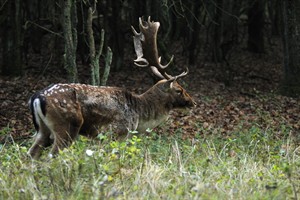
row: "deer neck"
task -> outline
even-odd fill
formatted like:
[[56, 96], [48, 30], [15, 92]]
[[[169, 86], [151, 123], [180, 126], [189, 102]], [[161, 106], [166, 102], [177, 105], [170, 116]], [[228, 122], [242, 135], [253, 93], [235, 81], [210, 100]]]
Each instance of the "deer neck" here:
[[154, 86], [147, 91], [141, 95], [139, 97], [143, 103], [142, 104], [147, 106], [143, 106], [143, 111], [147, 111], [147, 109], [150, 109], [151, 110], [153, 114], [157, 115], [164, 114], [168, 114], [171, 109], [172, 109], [172, 105], [171, 100], [168, 95], [159, 88]]
[[148, 128], [152, 129], [153, 128], [160, 124], [168, 118], [168, 114], [172, 107], [168, 100], [168, 96], [162, 91], [157, 87], [154, 86], [144, 93], [136, 96], [139, 102], [136, 110], [138, 111], [139, 115], [139, 122], [138, 131], [144, 131]]

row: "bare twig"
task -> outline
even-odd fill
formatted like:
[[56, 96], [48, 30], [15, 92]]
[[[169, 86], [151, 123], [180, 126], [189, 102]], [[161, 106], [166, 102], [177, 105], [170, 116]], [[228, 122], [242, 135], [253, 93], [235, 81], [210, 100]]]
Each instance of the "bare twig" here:
[[36, 23], [32, 21], [28, 20], [25, 22], [25, 28], [27, 25], [27, 23], [33, 24], [33, 25], [42, 29], [57, 36], [61, 38], [63, 38], [63, 37], [61, 33], [57, 33], [51, 30]]

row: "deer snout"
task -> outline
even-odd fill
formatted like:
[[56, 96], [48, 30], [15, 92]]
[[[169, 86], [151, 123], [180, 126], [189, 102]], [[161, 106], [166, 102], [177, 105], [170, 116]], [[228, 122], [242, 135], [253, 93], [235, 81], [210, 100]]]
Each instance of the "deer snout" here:
[[193, 98], [192, 101], [193, 106], [191, 107], [196, 107], [197, 105], [197, 103]]
[[184, 98], [186, 102], [187, 107], [191, 108], [196, 106], [197, 104], [197, 103], [189, 94], [185, 92], [184, 94]]
[[193, 99], [191, 98], [187, 103], [188, 107], [191, 108], [196, 107], [197, 106], [197, 102]]

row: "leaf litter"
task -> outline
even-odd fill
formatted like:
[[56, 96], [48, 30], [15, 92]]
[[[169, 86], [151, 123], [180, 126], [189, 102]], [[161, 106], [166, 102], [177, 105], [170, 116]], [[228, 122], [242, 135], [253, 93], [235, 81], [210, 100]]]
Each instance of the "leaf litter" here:
[[[292, 98], [279, 95], [278, 90], [282, 75], [282, 69], [283, 61], [280, 49], [274, 53], [254, 54], [236, 49], [230, 62], [231, 65], [232, 75], [229, 86], [225, 86], [222, 80], [222, 66], [206, 60], [201, 56], [197, 65], [189, 66], [190, 73], [184, 80], [180, 80], [188, 91], [195, 99], [198, 103], [196, 107], [190, 110], [175, 110], [170, 113], [170, 119], [163, 125], [157, 128], [156, 131], [161, 134], [176, 134], [179, 128], [183, 138], [193, 138], [196, 136], [204, 134], [220, 134], [226, 137], [236, 130], [247, 129], [255, 124], [260, 127], [266, 129], [271, 127], [274, 131], [274, 137], [281, 137], [281, 131], [283, 127], [291, 127], [290, 131], [292, 135], [298, 135], [300, 128], [300, 106], [299, 98]], [[26, 138], [32, 135], [34, 131], [30, 113], [27, 103], [31, 95], [36, 91], [42, 89], [52, 83], [62, 82], [66, 82], [63, 67], [58, 68], [53, 60], [46, 69], [41, 69], [39, 61], [44, 58], [36, 59], [26, 66], [22, 77], [13, 78], [0, 76], [0, 130], [9, 130], [9, 136], [15, 140]], [[124, 66], [119, 72], [112, 72], [109, 78], [108, 85], [113, 86], [125, 87], [132, 91], [140, 93], [145, 91], [154, 83], [148, 71], [134, 67], [131, 60], [125, 58]], [[79, 78], [82, 83], [89, 83], [89, 67], [79, 64], [78, 67], [80, 76]], [[177, 71], [184, 70], [187, 62], [182, 55], [178, 55], [179, 59], [175, 63], [178, 69]], [[0, 134], [0, 141], [3, 142], [7, 139], [7, 135]], [[127, 57], [135, 57], [131, 55]], [[39, 55], [32, 55], [36, 57]]]

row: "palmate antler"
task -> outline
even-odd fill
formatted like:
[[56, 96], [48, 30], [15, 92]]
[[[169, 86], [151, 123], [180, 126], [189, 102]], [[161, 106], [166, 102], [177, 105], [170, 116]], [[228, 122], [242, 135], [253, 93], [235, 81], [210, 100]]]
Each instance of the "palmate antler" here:
[[161, 65], [161, 57], [159, 57], [157, 47], [157, 34], [160, 24], [159, 22], [151, 21], [150, 15], [147, 22], [140, 18], [139, 19], [139, 28], [140, 32], [139, 33], [132, 27], [134, 35], [133, 37], [134, 41], [134, 46], [137, 57], [138, 58], [134, 60], [134, 64], [139, 67], [146, 67], [150, 66], [153, 73], [160, 78], [165, 79], [172, 81], [184, 76], [188, 75], [188, 70], [176, 76], [172, 76], [166, 73], [165, 69], [172, 63], [174, 56], [172, 56], [169, 62], [165, 65]]

